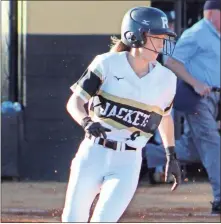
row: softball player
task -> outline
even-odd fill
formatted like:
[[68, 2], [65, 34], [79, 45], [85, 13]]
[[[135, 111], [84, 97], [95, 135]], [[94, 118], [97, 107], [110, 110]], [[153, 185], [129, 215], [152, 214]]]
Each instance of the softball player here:
[[[66, 194], [66, 199], [62, 217], [62, 222], [87, 222], [89, 217], [89, 211], [96, 194], [101, 193], [91, 218], [90, 222], [117, 222], [130, 202], [136, 190], [142, 161], [142, 149], [159, 126], [165, 148], [167, 158], [166, 175], [172, 172], [176, 180], [171, 190], [175, 190], [180, 181], [180, 168], [173, 151], [174, 143], [173, 123], [170, 113], [176, 88], [176, 75], [156, 61], [158, 54], [166, 45], [171, 43], [170, 38], [177, 35], [168, 28], [168, 21], [166, 16], [161, 10], [150, 7], [137, 7], [128, 11], [123, 18], [121, 32], [121, 40], [117, 41], [110, 52], [97, 56], [92, 62], [76, 84], [71, 87], [73, 94], [68, 101], [67, 109], [73, 119], [81, 125], [85, 131], [86, 135], [80, 146], [76, 155], [72, 162], [69, 182]], [[89, 101], [89, 114], [85, 111], [85, 106]]]

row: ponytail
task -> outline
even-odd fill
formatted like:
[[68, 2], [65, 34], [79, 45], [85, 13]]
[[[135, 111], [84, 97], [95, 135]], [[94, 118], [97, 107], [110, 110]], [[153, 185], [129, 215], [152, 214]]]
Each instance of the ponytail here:
[[128, 52], [132, 49], [126, 45], [119, 39], [115, 36], [111, 37], [111, 47], [110, 52], [120, 52], [127, 51], [128, 51]]

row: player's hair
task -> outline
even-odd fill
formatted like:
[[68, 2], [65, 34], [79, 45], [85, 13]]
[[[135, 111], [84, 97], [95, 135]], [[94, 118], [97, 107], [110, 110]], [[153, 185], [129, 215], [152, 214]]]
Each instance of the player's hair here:
[[119, 52], [128, 51], [128, 52], [132, 49], [126, 45], [119, 39], [115, 36], [112, 36], [111, 39], [111, 45], [110, 52]]

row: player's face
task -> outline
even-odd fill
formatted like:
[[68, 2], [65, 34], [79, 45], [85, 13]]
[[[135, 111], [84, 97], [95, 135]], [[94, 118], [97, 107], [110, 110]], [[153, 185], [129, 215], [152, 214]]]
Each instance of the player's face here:
[[147, 41], [145, 45], [146, 48], [160, 52], [158, 51], [161, 51], [163, 48], [164, 42], [164, 38], [166, 38], [166, 35], [148, 35], [147, 37]]
[[146, 38], [147, 38], [146, 45], [145, 43], [144, 48], [140, 48], [140, 52], [142, 55], [142, 57], [148, 60], [156, 60], [157, 57], [159, 53], [160, 52], [162, 51], [164, 44], [164, 38], [166, 38], [166, 35], [147, 35]]

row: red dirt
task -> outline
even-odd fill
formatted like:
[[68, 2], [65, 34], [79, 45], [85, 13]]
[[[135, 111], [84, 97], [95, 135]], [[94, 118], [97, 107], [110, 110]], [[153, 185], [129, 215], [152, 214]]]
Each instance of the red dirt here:
[[[139, 186], [133, 199], [125, 212], [119, 222], [201, 222], [221, 222], [221, 217], [216, 215], [216, 216], [210, 214], [211, 206], [209, 202], [212, 200], [211, 190], [208, 183], [196, 183], [184, 184], [179, 187], [176, 192], [170, 192], [170, 185], [150, 186], [143, 181]], [[60, 217], [64, 201], [66, 187], [66, 183], [2, 183], [2, 209], [1, 222], [60, 222]], [[11, 209], [15, 209], [13, 213]]]

